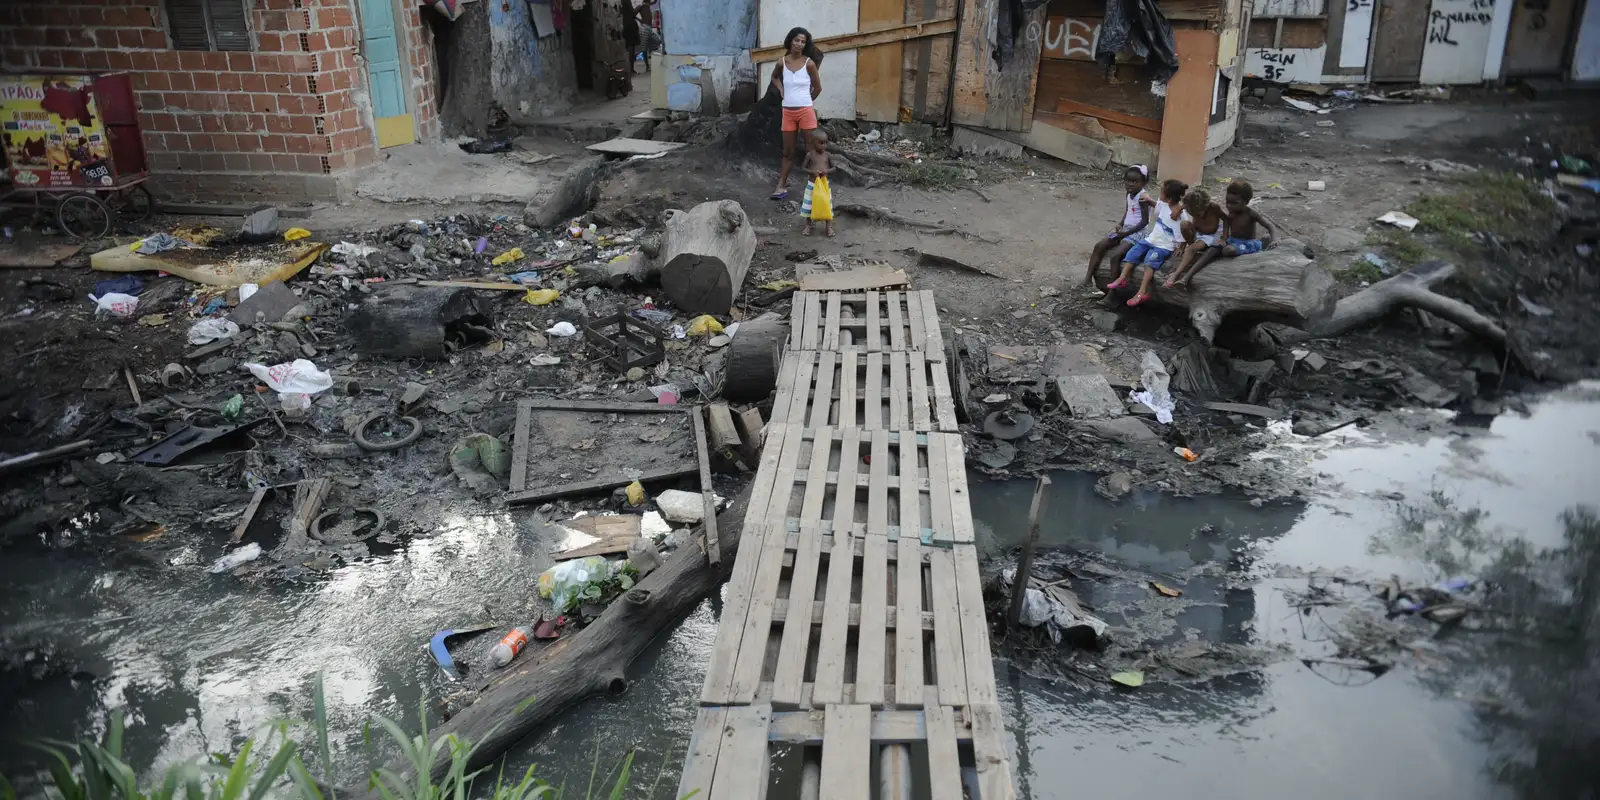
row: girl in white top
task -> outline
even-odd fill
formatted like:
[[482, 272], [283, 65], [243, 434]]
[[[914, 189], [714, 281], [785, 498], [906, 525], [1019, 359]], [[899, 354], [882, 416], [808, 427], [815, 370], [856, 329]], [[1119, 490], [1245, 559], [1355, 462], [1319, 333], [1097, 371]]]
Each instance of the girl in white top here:
[[818, 69], [821, 54], [813, 44], [811, 35], [803, 28], [796, 27], [787, 34], [784, 44], [786, 54], [775, 66], [770, 84], [782, 96], [782, 157], [777, 186], [771, 196], [773, 200], [786, 200], [788, 179], [792, 168], [798, 132], [816, 130], [818, 123], [813, 101], [820, 95], [822, 86]]
[[1095, 274], [1102, 260], [1109, 254], [1114, 259], [1119, 259], [1131, 249], [1135, 243], [1143, 239], [1156, 202], [1146, 190], [1148, 182], [1148, 170], [1143, 164], [1127, 167], [1124, 174], [1126, 194], [1124, 214], [1120, 224], [1104, 238], [1097, 242], [1093, 249], [1084, 282], [1092, 287]]
[[1180, 245], [1182, 225], [1190, 218], [1181, 203], [1189, 187], [1181, 181], [1169, 179], [1162, 184], [1161, 201], [1157, 206], [1152, 230], [1145, 240], [1134, 245], [1124, 259], [1120, 277], [1107, 286], [1107, 293], [1122, 288], [1127, 284], [1135, 267], [1143, 265], [1144, 269], [1139, 290], [1127, 303], [1130, 307], [1141, 305], [1149, 299], [1150, 286], [1156, 273]]

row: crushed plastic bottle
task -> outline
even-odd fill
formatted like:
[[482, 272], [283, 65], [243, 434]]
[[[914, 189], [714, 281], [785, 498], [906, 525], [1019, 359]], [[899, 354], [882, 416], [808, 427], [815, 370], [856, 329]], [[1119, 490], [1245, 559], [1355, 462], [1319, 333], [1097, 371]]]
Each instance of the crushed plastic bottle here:
[[493, 664], [496, 668], [502, 668], [508, 665], [523, 649], [532, 633], [532, 628], [528, 626], [520, 626], [511, 630], [495, 644], [490, 653]]

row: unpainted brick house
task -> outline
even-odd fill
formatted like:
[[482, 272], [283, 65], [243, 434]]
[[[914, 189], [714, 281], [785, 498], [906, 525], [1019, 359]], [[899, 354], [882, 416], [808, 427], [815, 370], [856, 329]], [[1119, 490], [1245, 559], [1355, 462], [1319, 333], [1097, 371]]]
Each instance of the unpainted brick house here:
[[437, 69], [431, 11], [414, 0], [66, 0], [27, 2], [0, 1], [0, 72], [131, 72], [141, 112], [140, 121], [157, 192], [168, 197], [244, 202], [260, 199], [333, 199], [348, 191], [362, 168], [377, 163], [380, 148], [439, 137]]

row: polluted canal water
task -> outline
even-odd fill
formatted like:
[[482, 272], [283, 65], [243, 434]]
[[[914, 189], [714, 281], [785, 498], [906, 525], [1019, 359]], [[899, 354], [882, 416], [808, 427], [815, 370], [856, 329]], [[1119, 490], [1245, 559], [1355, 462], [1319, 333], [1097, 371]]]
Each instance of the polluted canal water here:
[[[1041, 537], [1040, 576], [1076, 564], [1070, 586], [1110, 626], [1111, 644], [1103, 654], [1020, 653], [997, 639], [996, 672], [1020, 797], [1230, 797], [1585, 798], [1600, 784], [1600, 541], [1600, 383], [1572, 386], [1474, 429], [1434, 411], [1398, 412], [1386, 423], [1306, 440], [1275, 430], [1259, 454], [1304, 477], [1306, 489], [1293, 502], [1135, 493], [1113, 503], [1094, 494], [1092, 475], [1054, 474]], [[177, 568], [120, 557], [51, 553], [13, 545], [0, 561], [7, 592], [0, 627], [10, 664], [0, 675], [0, 707], [8, 732], [59, 737], [97, 728], [112, 707], [127, 710], [129, 760], [140, 771], [231, 747], [271, 719], [308, 717], [313, 676], [323, 673], [343, 782], [361, 781], [362, 721], [381, 713], [415, 728], [420, 703], [455, 690], [424, 651], [429, 636], [446, 627], [512, 618], [547, 556], [533, 524], [499, 514], [459, 517], [438, 532], [305, 585], [243, 584], [205, 573], [203, 564]], [[671, 798], [696, 710], [721, 604], [709, 599], [633, 664], [626, 694], [583, 702], [507, 756], [507, 776], [538, 763], [541, 776], [581, 793], [597, 760], [602, 776], [630, 748], [638, 748], [628, 797]], [[1023, 536], [1031, 482], [973, 479], [972, 506], [991, 568], [1008, 561]], [[1447, 625], [1394, 610], [1382, 587], [1429, 587], [1451, 578], [1471, 581], [1467, 617]], [[799, 765], [780, 750], [774, 757], [774, 798], [794, 797]], [[1134, 666], [1150, 676], [1137, 690], [1113, 689], [1108, 672]], [[1228, 655], [1200, 670], [1163, 658], [1177, 653]], [[14, 777], [32, 760], [8, 746], [0, 770]], [[1182, 593], [1162, 597], [1150, 580]]]

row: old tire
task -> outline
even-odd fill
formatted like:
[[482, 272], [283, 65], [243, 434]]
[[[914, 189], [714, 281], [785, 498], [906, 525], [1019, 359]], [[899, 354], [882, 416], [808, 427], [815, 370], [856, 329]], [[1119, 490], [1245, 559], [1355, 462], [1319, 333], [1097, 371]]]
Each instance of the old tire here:
[[776, 388], [779, 369], [788, 332], [785, 320], [768, 318], [753, 320], [741, 325], [729, 346], [722, 397], [735, 402], [754, 402], [764, 399]]

